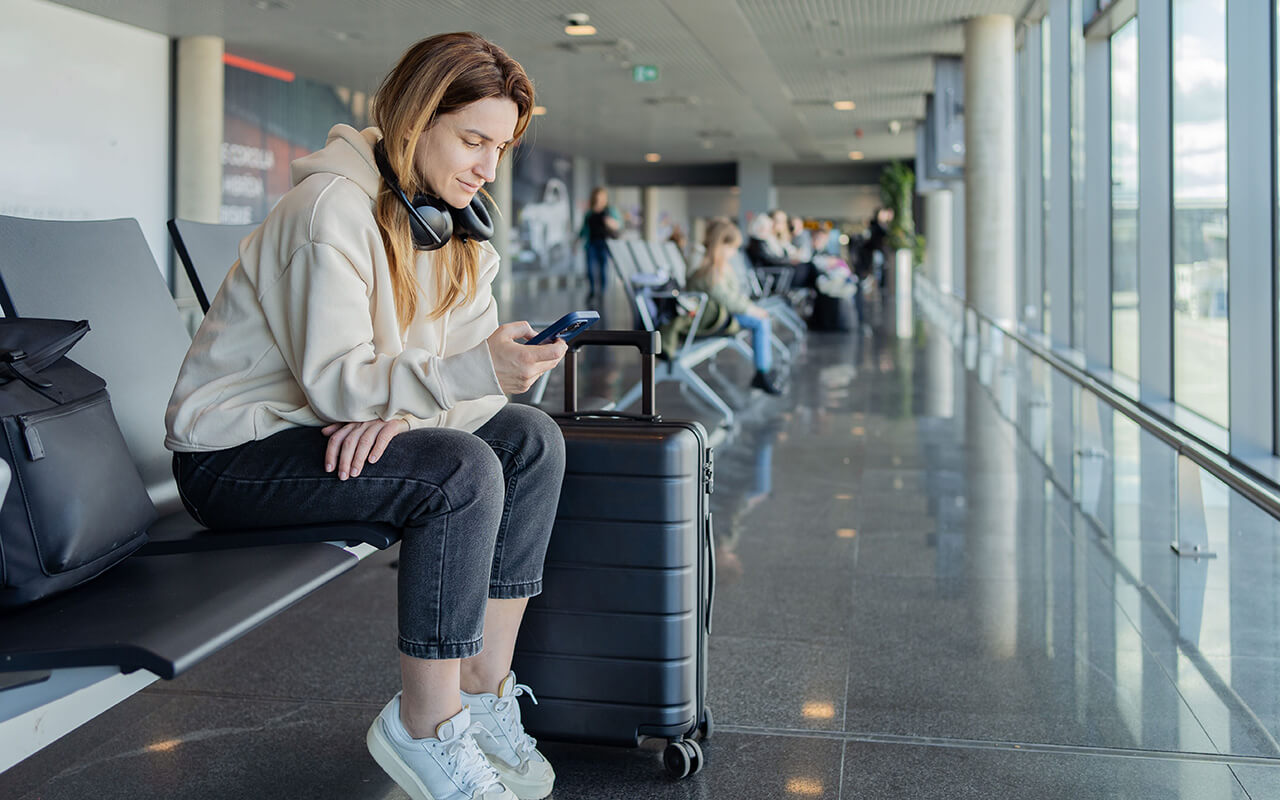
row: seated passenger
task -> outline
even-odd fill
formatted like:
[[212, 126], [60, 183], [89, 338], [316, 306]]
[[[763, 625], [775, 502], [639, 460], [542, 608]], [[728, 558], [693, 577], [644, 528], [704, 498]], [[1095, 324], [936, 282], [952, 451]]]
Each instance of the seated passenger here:
[[753, 302], [744, 290], [733, 266], [733, 259], [742, 243], [742, 237], [736, 225], [726, 218], [716, 218], [709, 223], [705, 237], [705, 253], [700, 267], [690, 276], [686, 288], [691, 291], [705, 292], [711, 301], [732, 315], [738, 324], [752, 331], [752, 347], [756, 371], [750, 386], [774, 395], [780, 394], [781, 390], [771, 369], [772, 354], [769, 317], [768, 313]]
[[522, 727], [515, 697], [525, 691], [509, 668], [527, 600], [541, 591], [543, 565], [564, 472], [564, 442], [557, 424], [538, 408], [508, 404], [506, 395], [525, 391], [566, 353], [566, 344], [524, 345], [534, 331], [526, 321], [500, 325], [491, 286], [500, 262], [477, 194], [530, 123], [534, 88], [522, 67], [498, 47], [472, 33], [435, 35], [412, 46], [384, 79], [372, 107], [377, 126], [360, 131], [337, 124], [322, 150], [292, 162], [293, 187], [240, 247], [240, 255], [189, 348], [167, 411], [168, 442], [184, 504], [198, 520], [215, 529], [362, 521], [385, 523], [400, 529], [398, 589], [399, 666], [403, 687], [374, 720], [365, 740], [376, 761], [412, 798], [534, 800], [551, 793], [555, 773]]
[[750, 224], [750, 237], [746, 250], [747, 258], [753, 267], [765, 267], [790, 266], [791, 262], [786, 253], [780, 246], [774, 234], [774, 221], [770, 215], [760, 214], [753, 218]]

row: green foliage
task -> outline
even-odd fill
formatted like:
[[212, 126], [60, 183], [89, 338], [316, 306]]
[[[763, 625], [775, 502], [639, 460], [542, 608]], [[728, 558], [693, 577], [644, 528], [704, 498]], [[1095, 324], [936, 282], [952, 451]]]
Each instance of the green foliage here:
[[894, 210], [894, 218], [888, 230], [888, 238], [891, 246], [895, 249], [910, 249], [913, 254], [913, 262], [917, 265], [922, 263], [924, 255], [924, 238], [916, 234], [913, 215], [914, 173], [912, 169], [900, 161], [895, 161], [885, 168], [880, 177], [880, 192], [883, 205]]

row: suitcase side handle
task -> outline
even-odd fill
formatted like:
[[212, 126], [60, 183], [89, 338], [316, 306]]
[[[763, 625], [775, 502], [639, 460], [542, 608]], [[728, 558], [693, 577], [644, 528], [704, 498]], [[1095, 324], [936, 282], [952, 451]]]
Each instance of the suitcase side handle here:
[[587, 330], [574, 338], [569, 344], [569, 351], [565, 360], [565, 414], [577, 414], [577, 352], [583, 345], [628, 346], [636, 347], [641, 352], [642, 416], [650, 418], [656, 416], [654, 393], [655, 379], [655, 357], [661, 350], [661, 341], [658, 333], [638, 330]]

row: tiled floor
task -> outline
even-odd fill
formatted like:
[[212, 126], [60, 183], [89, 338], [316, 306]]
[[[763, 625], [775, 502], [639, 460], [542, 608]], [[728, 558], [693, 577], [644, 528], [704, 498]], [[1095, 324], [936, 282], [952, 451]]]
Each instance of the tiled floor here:
[[[719, 575], [710, 652], [710, 699], [718, 730], [705, 745], [706, 769], [681, 783], [665, 777], [654, 745], [631, 750], [542, 742], [560, 777], [553, 798], [1195, 798], [1280, 798], [1280, 536], [1275, 522], [1206, 483], [1203, 514], [1214, 559], [1178, 559], [1169, 548], [1174, 460], [1111, 415], [1086, 413], [1090, 400], [1015, 354], [1009, 369], [968, 370], [937, 327], [921, 324], [917, 338], [902, 343], [884, 333], [811, 334], [796, 362], [789, 392], [779, 400], [741, 392], [740, 422], [717, 449], [716, 511]], [[364, 751], [363, 731], [396, 686], [394, 551], [362, 564], [173, 682], [154, 685], [0, 777], [0, 797], [49, 800], [65, 798], [403, 798]], [[588, 356], [586, 394], [616, 394], [630, 375], [628, 356]], [[668, 417], [692, 414], [714, 426], [715, 414], [667, 385], [657, 396]], [[514, 306], [534, 318], [555, 317], [572, 299], [547, 293]], [[739, 355], [720, 355], [718, 377], [741, 389], [751, 374]], [[1083, 442], [1096, 435], [1108, 455], [1101, 471], [1092, 469]], [[1006, 376], [1017, 395], [1001, 394]]]

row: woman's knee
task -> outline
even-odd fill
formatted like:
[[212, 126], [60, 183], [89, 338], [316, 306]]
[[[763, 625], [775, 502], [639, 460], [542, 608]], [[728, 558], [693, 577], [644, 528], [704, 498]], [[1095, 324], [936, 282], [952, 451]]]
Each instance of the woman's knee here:
[[526, 470], [535, 468], [559, 475], [564, 474], [565, 450], [563, 435], [557, 423], [546, 413], [535, 407], [517, 404], [509, 404], [487, 425], [478, 432], [494, 446], [512, 448], [518, 461]]

